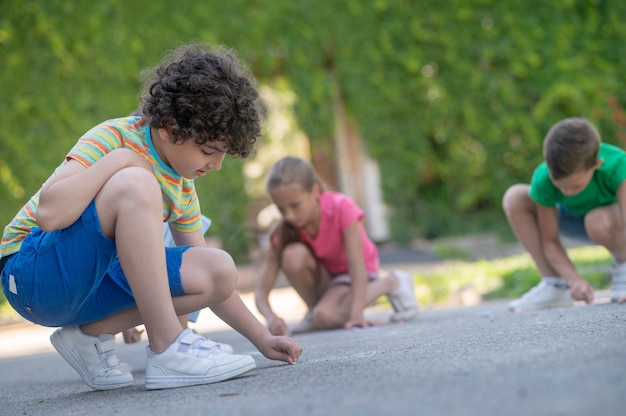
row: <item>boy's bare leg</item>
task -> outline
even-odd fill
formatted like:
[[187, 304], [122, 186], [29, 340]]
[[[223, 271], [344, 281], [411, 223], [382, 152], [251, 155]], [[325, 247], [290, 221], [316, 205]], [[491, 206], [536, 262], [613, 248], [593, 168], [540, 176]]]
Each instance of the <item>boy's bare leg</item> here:
[[626, 262], [626, 238], [619, 208], [617, 204], [613, 204], [597, 208], [589, 212], [585, 217], [585, 227], [590, 239], [596, 243], [606, 248], [613, 256], [618, 263]]
[[[145, 330], [143, 329], [139, 330], [136, 326], [123, 331], [123, 338], [125, 343], [130, 344], [139, 342], [141, 340], [141, 336]], [[184, 328], [188, 327], [188, 315], [186, 314], [178, 317], [181, 324]]]
[[605, 206], [599, 207], [589, 212], [585, 218], [585, 225], [588, 234], [591, 239], [598, 244], [603, 246], [610, 252], [614, 259], [614, 263], [611, 269], [611, 283], [610, 298], [612, 302], [618, 302], [622, 303], [626, 298], [626, 239], [624, 235], [624, 225], [622, 221], [622, 214], [617, 203]]
[[[229, 255], [221, 250], [210, 248], [191, 248], [183, 254], [183, 264], [181, 268], [181, 278], [186, 295], [171, 298], [168, 291], [168, 298], [173, 305], [176, 314], [183, 315], [175, 319], [181, 319], [191, 312], [226, 300], [232, 293], [236, 285], [236, 268]], [[115, 334], [143, 323], [142, 316], [137, 308], [131, 308], [119, 313], [98, 321], [84, 325], [80, 328], [87, 334], [94, 335], [106, 333]]]
[[503, 208], [508, 221], [519, 242], [523, 245], [534, 261], [541, 276], [546, 277], [550, 276], [558, 278], [558, 274], [547, 260], [543, 252], [540, 235], [535, 204], [529, 196], [529, 185], [523, 184], [516, 184], [509, 188], [506, 192], [503, 198]]
[[[161, 189], [152, 173], [143, 168], [131, 167], [119, 171], [109, 179], [96, 197], [96, 206], [103, 234], [115, 239], [120, 262], [129, 282], [146, 329], [151, 348], [155, 352], [163, 352], [183, 330], [176, 314], [170, 293], [165, 260], [165, 249], [162, 233], [162, 202]], [[103, 321], [82, 325], [82, 331], [90, 335], [98, 335], [102, 333], [117, 333], [106, 329]], [[125, 325], [125, 329], [132, 325]]]

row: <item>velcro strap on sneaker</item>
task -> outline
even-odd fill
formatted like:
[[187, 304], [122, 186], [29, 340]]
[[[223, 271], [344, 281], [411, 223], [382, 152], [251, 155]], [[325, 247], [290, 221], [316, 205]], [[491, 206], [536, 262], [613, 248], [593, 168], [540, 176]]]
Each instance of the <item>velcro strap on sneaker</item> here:
[[180, 343], [186, 345], [190, 346], [194, 344], [196, 341], [200, 340], [204, 340], [204, 338], [197, 334], [192, 332], [190, 332], [184, 336], [180, 341]]
[[212, 341], [208, 340], [201, 336], [195, 333], [191, 332], [183, 336], [179, 341], [180, 345], [177, 351], [185, 353], [191, 350], [195, 350], [194, 355], [201, 357], [207, 356], [211, 355], [213, 350], [217, 349], [221, 351], [218, 344]]
[[113, 355], [107, 355], [105, 359], [108, 367], [110, 368], [114, 368], [118, 366], [119, 362], [119, 361], [115, 354], [111, 354]]
[[102, 354], [105, 354], [115, 349], [116, 343], [115, 337], [112, 337], [106, 340], [102, 341], [100, 341], [95, 343], [95, 346], [98, 352]]

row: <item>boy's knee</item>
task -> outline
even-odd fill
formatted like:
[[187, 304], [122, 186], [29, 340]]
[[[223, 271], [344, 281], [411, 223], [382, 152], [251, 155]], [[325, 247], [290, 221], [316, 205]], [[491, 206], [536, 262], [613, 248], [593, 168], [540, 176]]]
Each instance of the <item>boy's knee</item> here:
[[528, 199], [530, 199], [528, 192], [529, 190], [529, 186], [525, 184], [515, 184], [508, 188], [505, 192], [502, 199], [502, 207], [505, 212], [510, 212], [514, 208], [519, 206], [524, 203]]
[[624, 237], [623, 232], [623, 227], [620, 221], [615, 218], [606, 210], [595, 210], [597, 211], [592, 211], [585, 216], [584, 227], [590, 239], [595, 242], [602, 245], [606, 242], [610, 242], [625, 238]]
[[225, 251], [217, 249], [210, 249], [214, 251], [214, 255], [211, 257], [206, 266], [206, 270], [210, 270], [210, 279], [214, 294], [219, 298], [226, 299], [231, 296], [236, 289], [238, 281], [238, 273], [236, 265], [231, 256]]
[[103, 187], [101, 194], [111, 196], [123, 202], [129, 203], [150, 204], [156, 203], [161, 204], [161, 190], [157, 180], [152, 173], [143, 168], [133, 167], [129, 167], [118, 171], [111, 177]]
[[181, 268], [181, 276], [184, 290], [186, 294], [200, 295], [209, 302], [209, 304], [223, 301], [229, 298], [237, 288], [238, 276], [237, 268], [233, 259], [228, 253], [220, 249], [200, 247], [193, 247], [184, 252], [183, 261]]

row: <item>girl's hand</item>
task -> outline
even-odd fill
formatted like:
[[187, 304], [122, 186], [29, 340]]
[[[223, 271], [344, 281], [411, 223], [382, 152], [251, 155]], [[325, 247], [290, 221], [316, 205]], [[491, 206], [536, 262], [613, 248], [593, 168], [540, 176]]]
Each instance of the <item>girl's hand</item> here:
[[287, 325], [283, 319], [278, 317], [274, 317], [268, 324], [268, 329], [272, 335], [280, 336], [281, 335], [287, 335], [288, 331]]
[[372, 321], [366, 320], [363, 318], [359, 319], [355, 319], [357, 320], [352, 319], [348, 321], [345, 325], [346, 330], [347, 329], [351, 329], [357, 327], [361, 328], [365, 328], [373, 326], [380, 326], [384, 325], [384, 321], [380, 320], [376, 320]]
[[269, 359], [280, 360], [291, 364], [295, 364], [299, 358], [302, 352], [302, 347], [297, 341], [285, 336], [277, 336], [269, 335], [262, 340], [257, 346], [257, 347], [262, 354]]

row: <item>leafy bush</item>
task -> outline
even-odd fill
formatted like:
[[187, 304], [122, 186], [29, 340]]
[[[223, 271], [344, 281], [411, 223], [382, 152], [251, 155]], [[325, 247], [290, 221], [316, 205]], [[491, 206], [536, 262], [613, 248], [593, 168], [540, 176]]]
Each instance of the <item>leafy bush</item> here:
[[[321, 8], [317, 2], [282, 0], [233, 0], [226, 2], [135, 1], [71, 2], [56, 0], [5, 0], [0, 18], [0, 90], [0, 222], [6, 224], [64, 156], [66, 151], [84, 131], [102, 120], [128, 114], [136, 108], [140, 70], [155, 64], [166, 49], [193, 40], [223, 43], [237, 49], [263, 84], [280, 79], [298, 96], [294, 109], [298, 124], [310, 138], [314, 148], [333, 149], [337, 106], [342, 106], [367, 151], [380, 165], [384, 198], [390, 209], [390, 225], [394, 240], [404, 242], [419, 236], [432, 237], [502, 227], [500, 200], [506, 188], [516, 182], [528, 182], [533, 168], [541, 161], [541, 139], [552, 124], [567, 116], [585, 116], [598, 125], [605, 141], [621, 144], [626, 137], [625, 92], [622, 88], [626, 57], [621, 51], [626, 33], [626, 2], [573, 0], [557, 2], [470, 0], [435, 1], [385, 0], [366, 2], [360, 0], [328, 1]], [[240, 261], [255, 241], [245, 229], [249, 200], [243, 189], [241, 163], [228, 164], [228, 170], [199, 182], [203, 212], [216, 220], [214, 230]]]

